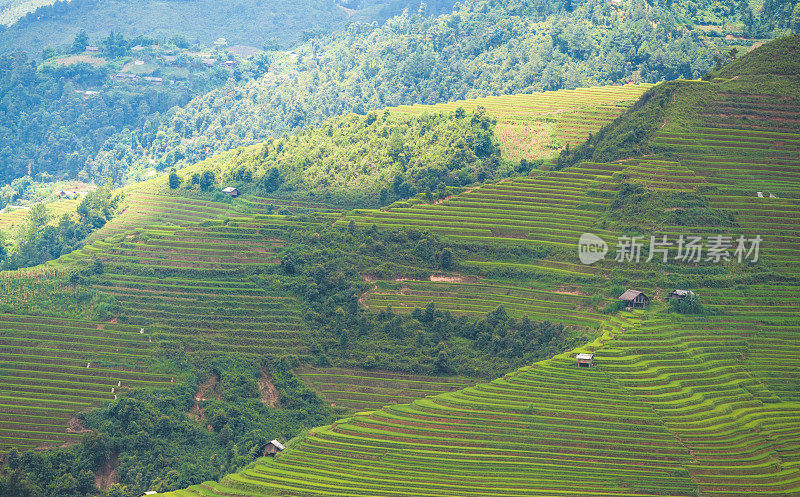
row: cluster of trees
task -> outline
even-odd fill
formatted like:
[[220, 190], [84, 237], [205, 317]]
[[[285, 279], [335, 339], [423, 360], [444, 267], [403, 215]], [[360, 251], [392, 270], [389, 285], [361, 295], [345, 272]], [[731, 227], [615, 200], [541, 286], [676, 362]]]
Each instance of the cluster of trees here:
[[87, 194], [77, 207], [77, 220], [67, 212], [54, 223], [46, 205], [41, 203], [33, 205], [27, 212], [23, 222], [13, 234], [13, 243], [10, 249], [5, 246], [5, 235], [0, 230], [0, 268], [5, 269], [15, 269], [37, 265], [75, 250], [87, 236], [104, 225], [115, 213], [121, 198], [119, 194], [115, 192], [109, 183]]
[[[203, 481], [217, 479], [246, 465], [261, 455], [259, 451], [267, 442], [275, 438], [287, 441], [303, 430], [332, 421], [332, 415], [326, 403], [290, 372], [294, 364], [288, 359], [265, 362], [222, 355], [211, 358], [188, 357], [174, 348], [167, 352], [176, 371], [178, 367], [190, 378], [188, 382], [167, 390], [136, 390], [109, 405], [82, 415], [85, 425], [92, 430], [77, 446], [19, 454], [13, 450], [6, 456], [7, 468], [0, 477], [0, 495], [19, 497], [81, 497], [86, 496], [135, 497], [148, 490], [163, 492], [179, 489]], [[260, 400], [257, 382], [263, 371], [269, 372], [280, 399], [280, 406], [270, 407]], [[198, 383], [212, 375], [219, 379], [212, 399], [194, 404]], [[95, 488], [95, 475], [116, 468], [119, 481], [101, 493]], [[194, 408], [200, 423], [186, 415]]]
[[[719, 20], [720, 2], [677, 0], [661, 2], [630, 1], [617, 5], [597, 0], [577, 2], [466, 2], [453, 13], [431, 18], [412, 11], [390, 19], [382, 26], [352, 24], [346, 32], [300, 46], [295, 56], [282, 56], [263, 77], [240, 84], [232, 83], [200, 97], [168, 116], [158, 129], [166, 138], [143, 147], [133, 134], [115, 137], [107, 146], [129, 151], [133, 157], [164, 157], [170, 153], [181, 155], [178, 165], [194, 163], [223, 150], [263, 140], [347, 112], [360, 113], [398, 104], [433, 103], [486, 95], [517, 93], [639, 80], [651, 82], [677, 78], [698, 78], [715, 66], [714, 55], [733, 42], [706, 34], [691, 24]], [[749, 8], [746, 2], [724, 22], [738, 22]]]
[[449, 187], [467, 185], [514, 172], [511, 166], [501, 166], [499, 147], [494, 132], [494, 122], [481, 107], [470, 114], [459, 108], [455, 113], [406, 117], [400, 114], [371, 112], [364, 116], [350, 114], [327, 121], [321, 126], [307, 128], [299, 133], [269, 140], [261, 145], [223, 154], [206, 162], [204, 173], [195, 172], [185, 180], [172, 171], [169, 176], [171, 188], [202, 186], [218, 177], [228, 184], [255, 183], [254, 188], [266, 194], [312, 196], [332, 202], [360, 206], [385, 205], [395, 200], [408, 198], [420, 192], [431, 199], [446, 197]]
[[365, 274], [388, 279], [399, 277], [426, 279], [434, 271], [457, 267], [459, 258], [434, 235], [412, 230], [382, 231], [350, 225], [346, 230], [321, 226], [312, 229], [298, 227], [291, 231], [280, 267], [283, 284], [306, 302], [310, 310], [306, 317], [312, 331], [311, 350], [318, 365], [388, 369], [426, 374], [461, 374], [476, 377], [494, 378], [517, 367], [562, 351], [582, 339], [575, 331], [556, 324], [511, 318], [502, 307], [481, 319], [453, 315], [430, 304], [424, 309], [417, 309], [410, 315], [398, 314], [389, 309], [378, 312], [363, 309], [358, 302], [360, 295], [371, 287], [360, 275]]
[[707, 198], [700, 193], [659, 190], [652, 190], [642, 185], [623, 181], [600, 221], [604, 227], [612, 226], [621, 230], [646, 231], [662, 226], [715, 226], [738, 227], [733, 210], [711, 208]]
[[[137, 141], [144, 146], [158, 139], [159, 116], [174, 107], [187, 103], [193, 96], [224, 83], [228, 73], [215, 73], [170, 85], [119, 85], [109, 78], [115, 70], [108, 66], [94, 67], [85, 63], [67, 65], [38, 64], [21, 54], [0, 55], [0, 184], [6, 184], [17, 178], [28, 175], [37, 178], [43, 173], [102, 181], [109, 179], [118, 184], [122, 182], [129, 170], [94, 167], [90, 164], [108, 139], [123, 130], [138, 128]], [[124, 156], [125, 150], [111, 150], [119, 157]], [[88, 89], [99, 93], [88, 95], [82, 92]]]

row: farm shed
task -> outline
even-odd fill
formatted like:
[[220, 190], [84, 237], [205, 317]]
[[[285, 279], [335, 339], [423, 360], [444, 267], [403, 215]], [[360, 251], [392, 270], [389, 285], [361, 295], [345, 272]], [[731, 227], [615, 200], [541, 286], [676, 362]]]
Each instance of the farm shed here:
[[682, 300], [690, 296], [693, 296], [694, 294], [692, 291], [683, 289], [675, 289], [668, 294], [666, 298], [668, 300], [674, 299], [675, 300]]
[[627, 289], [621, 296], [620, 294], [619, 300], [625, 303], [626, 308], [643, 308], [650, 303], [650, 298], [646, 296], [643, 292], [636, 290], [631, 289]]
[[216, 64], [217, 60], [218, 59], [210, 58], [204, 58], [202, 59], [201, 60], [202, 64], [208, 67], [212, 67]]
[[263, 456], [275, 456], [278, 452], [283, 451], [285, 447], [278, 440], [273, 440], [263, 446], [262, 451]]
[[237, 188], [233, 187], [227, 187], [222, 190], [222, 192], [232, 197], [236, 197], [239, 195], [239, 191]]
[[89, 45], [91, 46], [86, 46], [85, 49], [86, 52], [99, 52], [99, 47], [97, 46], [93, 46]]
[[579, 367], [583, 367], [590, 368], [593, 364], [593, 354], [585, 353], [580, 353], [576, 355], [577, 362]]

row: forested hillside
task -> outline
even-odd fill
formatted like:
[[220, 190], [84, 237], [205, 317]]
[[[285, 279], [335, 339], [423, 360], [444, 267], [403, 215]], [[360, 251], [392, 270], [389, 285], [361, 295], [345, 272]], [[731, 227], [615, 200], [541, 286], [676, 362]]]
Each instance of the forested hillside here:
[[[351, 24], [347, 32], [302, 45], [296, 53], [277, 58], [269, 72], [257, 80], [228, 85], [195, 100], [166, 117], [157, 129], [162, 139], [151, 142], [139, 140], [141, 131], [112, 137], [88, 168], [95, 171], [125, 170], [147, 161], [159, 161], [170, 152], [181, 154], [178, 165], [191, 164], [223, 150], [275, 136], [347, 112], [365, 113], [371, 109], [403, 104], [430, 104], [464, 98], [634, 81], [652, 82], [677, 78], [697, 78], [728, 57], [732, 46], [742, 51], [753, 42], [751, 37], [768, 36], [789, 26], [793, 3], [787, 2], [755, 14], [745, 2], [737, 10], [721, 9], [717, 3], [670, 2], [670, 6], [635, 0], [618, 3], [596, 0], [569, 3], [465, 2], [455, 13], [429, 18], [412, 11], [389, 20], [382, 26]], [[718, 28], [699, 29], [701, 23], [720, 23]], [[737, 36], [722, 37], [732, 29]]]
[[[0, 3], [0, 24], [9, 24], [0, 33], [0, 53], [19, 50], [29, 52], [32, 57], [39, 58], [43, 49], [68, 43], [83, 29], [93, 38], [102, 37], [113, 31], [132, 37], [142, 35], [154, 38], [168, 39], [174, 36], [183, 36], [191, 42], [210, 45], [219, 38], [226, 38], [232, 45], [241, 44], [261, 47], [266, 44], [279, 48], [287, 48], [306, 39], [342, 29], [352, 22], [381, 22], [409, 5], [407, 0], [367, 0], [336, 2], [328, 0], [315, 0], [301, 3], [280, 1], [229, 0], [148, 0], [140, 2], [125, 0], [100, 1], [96, 0], [22, 1], [14, 0]], [[440, 9], [447, 12], [453, 3], [448, 0], [430, 2], [432, 15]]]

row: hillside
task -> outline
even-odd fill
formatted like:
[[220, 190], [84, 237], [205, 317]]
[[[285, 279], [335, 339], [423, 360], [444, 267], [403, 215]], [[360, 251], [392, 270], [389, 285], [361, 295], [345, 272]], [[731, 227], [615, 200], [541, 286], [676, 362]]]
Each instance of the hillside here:
[[[90, 236], [86, 246], [39, 267], [2, 274], [1, 452], [5, 452], [0, 490], [30, 488], [29, 496], [52, 495], [70, 483], [77, 494], [90, 496], [93, 478], [115, 467], [118, 483], [107, 490], [124, 495], [153, 490], [170, 495], [795, 495], [800, 481], [797, 368], [784, 358], [797, 349], [800, 90], [796, 75], [762, 69], [788, 67], [799, 37], [778, 40], [742, 57], [737, 74], [726, 66], [709, 79], [490, 98], [345, 116], [122, 189], [127, 209]], [[374, 201], [375, 184], [406, 184], [414, 196], [382, 207], [345, 210], [321, 188], [324, 177], [335, 188], [358, 191], [365, 181], [380, 178], [360, 193]], [[446, 184], [453, 151], [470, 151], [498, 175], [479, 178], [466, 160], [464, 184]], [[578, 238], [592, 232], [610, 246], [606, 258], [586, 265], [578, 257]], [[426, 192], [412, 171], [441, 171], [446, 196]], [[617, 299], [628, 287], [654, 299], [647, 309], [626, 310]], [[671, 304], [665, 294], [676, 288], [692, 290], [700, 300]], [[288, 443], [276, 458], [261, 458], [262, 448], [272, 438]], [[594, 353], [594, 367], [578, 368], [574, 354]], [[688, 256], [691, 237], [704, 242], [702, 257]], [[536, 140], [554, 145], [545, 154], [522, 146]], [[517, 126], [525, 131], [504, 141], [501, 125]], [[520, 159], [557, 159], [519, 170]], [[229, 197], [218, 190], [228, 184], [241, 188], [241, 196]], [[639, 235], [641, 257], [623, 249]], [[324, 168], [307, 168], [291, 161], [305, 159]], [[472, 136], [470, 148], [459, 145], [458, 135]], [[34, 446], [53, 450], [18, 453]]]
[[498, 97], [487, 97], [431, 106], [418, 105], [392, 108], [362, 116], [350, 114], [328, 120], [318, 127], [308, 127], [303, 132], [221, 154], [191, 167], [181, 176], [183, 187], [191, 187], [190, 176], [207, 171], [244, 192], [262, 192], [274, 198], [312, 199], [350, 207], [382, 206], [413, 197], [411, 203], [439, 200], [478, 183], [549, 166], [564, 147], [578, 143], [617, 117], [651, 85], [643, 84], [545, 92]]
[[[32, 0], [0, 3], [0, 23], [8, 25], [0, 34], [0, 53], [23, 51], [30, 53], [32, 57], [39, 58], [42, 50], [69, 43], [83, 29], [92, 39], [105, 37], [112, 31], [130, 37], [143, 36], [153, 39], [168, 39], [178, 36], [208, 46], [223, 37], [232, 45], [247, 45], [259, 48], [266, 42], [276, 43], [277, 47], [287, 49], [311, 36], [318, 36], [340, 30], [354, 22], [370, 23], [383, 20], [402, 11], [407, 6], [405, 1], [373, 1], [349, 2], [355, 9], [344, 8], [336, 2], [318, 1], [306, 2], [303, 6], [289, 2], [258, 2], [193, 0], [177, 2], [154, 0], [139, 2], [116, 0], [100, 2], [93, 0], [44, 1]], [[450, 5], [446, 2], [432, 2], [431, 14], [437, 13], [436, 6], [448, 10]]]
[[176, 167], [192, 164], [227, 150], [279, 136], [348, 112], [362, 114], [390, 106], [443, 103], [461, 99], [634, 82], [652, 83], [679, 78], [699, 78], [735, 48], [741, 54], [760, 40], [785, 33], [774, 24], [782, 22], [783, 10], [770, 17], [745, 7], [732, 15], [741, 22], [725, 24], [726, 29], [698, 27], [718, 18], [712, 2], [699, 7], [693, 2], [614, 2], [587, 0], [569, 3], [465, 2], [455, 12], [427, 18], [414, 10], [388, 19], [382, 26], [354, 25], [347, 31], [300, 44], [290, 53], [278, 54], [268, 73], [256, 79], [239, 82], [198, 97], [157, 124], [165, 139], [142, 143], [137, 132], [112, 136], [91, 164], [95, 170], [122, 171], [155, 162], [163, 163], [170, 152], [179, 157]]
[[[476, 259], [458, 266], [463, 272], [478, 267], [479, 282], [402, 283], [399, 293], [380, 281], [367, 302], [378, 308], [388, 302], [398, 310], [433, 301], [462, 312], [475, 302], [495, 301], [520, 314], [535, 315], [534, 308], [556, 320], [585, 318], [574, 308], [555, 304], [565, 295], [608, 293], [612, 299], [621, 287], [639, 288], [655, 298], [649, 309], [595, 317], [604, 333], [584, 346], [520, 369], [493, 382], [400, 405], [357, 414], [312, 431], [275, 459], [266, 458], [244, 471], [170, 495], [374, 494], [451, 495], [528, 495], [532, 492], [605, 495], [772, 495], [798, 492], [797, 426], [800, 411], [795, 368], [779, 359], [798, 347], [796, 306], [798, 246], [790, 235], [797, 232], [798, 191], [793, 177], [800, 167], [794, 144], [800, 138], [794, 117], [800, 111], [796, 76], [778, 77], [758, 71], [760, 56], [781, 57], [791, 51], [768, 45], [741, 60], [742, 73], [711, 81], [678, 83], [664, 111], [665, 123], [635, 147], [659, 153], [610, 163], [591, 163], [485, 186], [435, 205], [350, 213], [338, 222], [435, 231]], [[758, 262], [751, 252], [726, 263], [704, 260], [698, 263], [603, 261], [589, 267], [578, 263], [574, 242], [586, 230], [612, 241], [622, 233], [662, 234], [674, 239], [681, 235], [763, 237]], [[691, 288], [700, 298], [703, 314], [676, 314], [662, 299], [671, 288]], [[617, 120], [602, 134], [610, 139], [630, 133], [634, 118]], [[576, 351], [594, 352], [596, 366], [588, 370], [575, 367]], [[783, 47], [796, 47], [797, 37], [782, 41]], [[605, 149], [602, 137], [592, 148]], [[674, 243], [667, 254], [677, 256]]]

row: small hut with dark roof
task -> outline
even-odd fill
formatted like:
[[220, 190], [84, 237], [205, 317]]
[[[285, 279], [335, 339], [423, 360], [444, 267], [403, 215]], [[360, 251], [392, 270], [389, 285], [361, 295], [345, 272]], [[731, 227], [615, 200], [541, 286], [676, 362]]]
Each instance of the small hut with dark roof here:
[[626, 308], [643, 308], [650, 303], [650, 298], [646, 296], [643, 292], [636, 290], [631, 289], [627, 289], [621, 296], [620, 294], [619, 300], [625, 303]]

